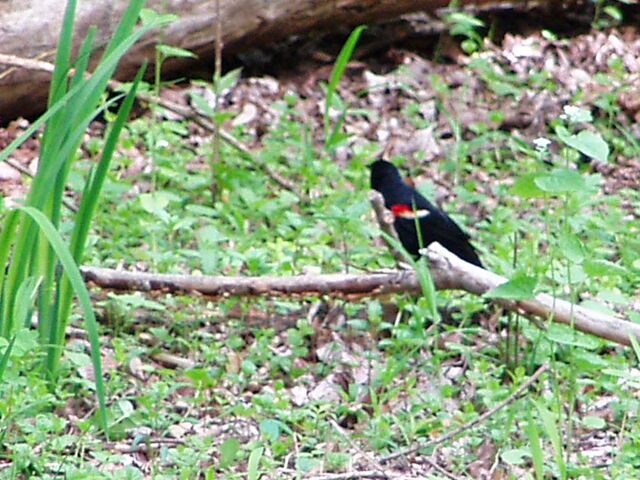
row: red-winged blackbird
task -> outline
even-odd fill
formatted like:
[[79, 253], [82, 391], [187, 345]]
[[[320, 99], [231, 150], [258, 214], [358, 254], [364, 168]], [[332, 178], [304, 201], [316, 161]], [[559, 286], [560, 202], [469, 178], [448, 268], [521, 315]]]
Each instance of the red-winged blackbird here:
[[[482, 264], [474, 248], [469, 242], [470, 237], [443, 211], [431, 203], [419, 193], [416, 189], [404, 182], [397, 168], [389, 162], [382, 160], [378, 160], [370, 165], [371, 173], [371, 187], [381, 193], [384, 198], [386, 208], [390, 209], [395, 216], [394, 227], [403, 246], [413, 257], [418, 257], [421, 246], [426, 248], [432, 242], [436, 241], [463, 260], [483, 268]], [[416, 228], [416, 217], [420, 226], [421, 240], [418, 236]]]

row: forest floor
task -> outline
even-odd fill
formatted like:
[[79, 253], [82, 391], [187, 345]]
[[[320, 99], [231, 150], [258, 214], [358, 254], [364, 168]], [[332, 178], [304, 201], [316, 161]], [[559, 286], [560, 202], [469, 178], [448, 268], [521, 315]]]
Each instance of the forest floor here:
[[[367, 271], [396, 266], [380, 240], [367, 200], [368, 164], [378, 156], [395, 162], [427, 196], [447, 210], [471, 235], [489, 269], [506, 276], [524, 273], [537, 279], [537, 288], [639, 322], [640, 314], [640, 31], [633, 27], [607, 28], [558, 38], [548, 30], [505, 35], [499, 43], [481, 42], [476, 53], [467, 55], [447, 34], [427, 42], [414, 31], [399, 42], [382, 41], [390, 33], [373, 26], [361, 41], [340, 82], [333, 107], [325, 115], [325, 95], [337, 53], [335, 40], [290, 45], [295, 51], [260, 53], [260, 60], [234, 81], [232, 74], [219, 100], [225, 127], [251, 154], [251, 161], [223, 142], [221, 161], [213, 165], [213, 134], [170, 110], [141, 111], [126, 129], [87, 252], [87, 264], [138, 271], [217, 274], [288, 275], [310, 272]], [[637, 423], [640, 373], [633, 350], [553, 325], [545, 332], [470, 295], [439, 293], [443, 321], [432, 324], [423, 300], [407, 296], [351, 302], [329, 298], [225, 300], [93, 290], [101, 318], [103, 350], [112, 425], [108, 442], [97, 431], [91, 369], [80, 314], [74, 322], [58, 391], [52, 394], [34, 372], [33, 347], [26, 342], [3, 386], [1, 474], [9, 478], [309, 478], [321, 479], [376, 478], [636, 478], [640, 471], [640, 427]], [[0, 165], [1, 213], [24, 197], [37, 162], [38, 142], [33, 138]], [[584, 188], [546, 195], [531, 194], [524, 179], [565, 168], [581, 171]], [[210, 82], [193, 81], [163, 87], [162, 98], [205, 112], [214, 102]], [[93, 124], [71, 177], [68, 199], [73, 204], [81, 193], [81, 180], [101, 151], [104, 123]], [[550, 368], [526, 393], [441, 445], [435, 441], [505, 400], [543, 364]], [[589, 148], [562, 140], [562, 127], [576, 138], [582, 130], [598, 134], [608, 144], [608, 159], [589, 159]], [[19, 119], [0, 131], [1, 149], [30, 124]], [[387, 456], [408, 447], [418, 450], [387, 460]], [[326, 139], [337, 124], [332, 144]]]

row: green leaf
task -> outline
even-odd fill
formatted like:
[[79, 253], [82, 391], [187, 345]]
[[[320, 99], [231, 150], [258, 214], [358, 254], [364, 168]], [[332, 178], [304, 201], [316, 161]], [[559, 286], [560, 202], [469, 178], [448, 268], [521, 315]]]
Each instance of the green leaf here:
[[556, 133], [561, 141], [567, 145], [590, 157], [602, 162], [607, 162], [609, 153], [609, 147], [600, 134], [589, 130], [583, 130], [573, 136], [565, 127], [557, 126]]
[[220, 468], [224, 469], [232, 465], [234, 462], [240, 449], [240, 443], [237, 438], [231, 437], [223, 442], [220, 448]]
[[527, 417], [526, 432], [529, 440], [532, 459], [533, 459], [535, 475], [536, 475], [536, 480], [544, 480], [544, 458], [538, 427], [534, 421], [530, 405], [528, 405], [527, 412]]
[[165, 58], [171, 57], [184, 58], [197, 58], [197, 55], [190, 51], [185, 49], [173, 46], [162, 44], [156, 45], [156, 48]]
[[583, 191], [586, 186], [584, 179], [577, 171], [566, 168], [559, 168], [561, 169], [556, 169], [549, 174], [541, 175], [534, 179], [535, 184], [543, 191], [553, 194], [557, 194]]
[[214, 226], [212, 225], [208, 225], [196, 231], [196, 236], [198, 243], [201, 248], [208, 247], [213, 247], [219, 243], [227, 240], [228, 236], [223, 233]]
[[582, 420], [583, 425], [587, 428], [592, 429], [602, 429], [606, 426], [606, 422], [603, 418], [595, 416], [585, 416]]
[[557, 425], [555, 416], [541, 403], [537, 402], [533, 402], [536, 407], [541, 418], [547, 435], [551, 442], [554, 449], [554, 457], [560, 472], [560, 477], [564, 480], [568, 478], [567, 473], [566, 464], [564, 460], [564, 452], [561, 437]]
[[33, 352], [38, 348], [38, 336], [37, 332], [26, 327], [22, 327], [21, 329], [16, 332], [15, 339], [15, 344], [13, 347], [15, 355], [19, 356], [23, 356], [28, 353]]
[[564, 345], [578, 347], [588, 350], [594, 350], [600, 346], [600, 339], [585, 334], [573, 329], [568, 325], [553, 323], [551, 323], [545, 333], [546, 338], [550, 341]]
[[142, 25], [146, 26], [150, 25], [165, 24], [171, 23], [178, 20], [179, 16], [174, 14], [160, 14], [152, 9], [144, 8], [140, 11], [140, 17]]
[[502, 460], [509, 464], [514, 465], [521, 465], [527, 462], [527, 457], [530, 457], [530, 452], [525, 449], [510, 449], [502, 452], [501, 456]]
[[0, 360], [0, 381], [2, 380], [5, 372], [16, 340], [16, 336], [13, 336], [11, 340], [4, 351]]
[[13, 325], [19, 328], [26, 327], [30, 327], [31, 317], [35, 307], [35, 298], [41, 283], [41, 277], [27, 277], [21, 284], [18, 289], [16, 296], [16, 301], [14, 305], [13, 318]]
[[484, 298], [498, 298], [514, 300], [524, 300], [532, 298], [534, 296], [534, 292], [537, 282], [535, 278], [523, 274], [519, 274], [510, 280], [496, 287], [490, 291], [484, 294]]
[[190, 93], [191, 98], [196, 107], [210, 117], [213, 117], [216, 113], [212, 106], [207, 99], [206, 99], [199, 93], [194, 90], [193, 89]]
[[464, 12], [452, 12], [447, 16], [447, 20], [452, 24], [464, 25], [469, 28], [480, 28], [485, 26], [485, 23], [480, 19], [474, 16]]
[[604, 259], [586, 259], [583, 266], [586, 273], [591, 277], [597, 277], [613, 275], [627, 276], [630, 272], [625, 267]]
[[234, 87], [237, 83], [240, 77], [243, 68], [237, 68], [228, 72], [220, 78], [216, 83], [215, 81], [216, 86], [215, 90], [217, 93], [221, 93], [225, 91]]
[[566, 105], [563, 109], [564, 113], [568, 119], [572, 123], [589, 123], [593, 121], [593, 118], [590, 111], [586, 109], [572, 105]]
[[636, 356], [636, 360], [640, 362], [640, 343], [639, 343], [637, 338], [632, 334], [630, 334], [629, 337], [633, 349]]
[[574, 263], [582, 263], [585, 258], [585, 249], [580, 239], [572, 232], [564, 231], [559, 238], [559, 247], [561, 252], [566, 259]]
[[265, 419], [260, 422], [260, 430], [262, 434], [265, 438], [271, 442], [277, 441], [280, 436], [281, 432], [281, 424], [278, 420], [270, 419]]
[[336, 93], [337, 87], [352, 56], [359, 39], [366, 26], [362, 25], [355, 28], [351, 33], [342, 48], [337, 58], [328, 83], [324, 111], [324, 123], [325, 141], [329, 140], [331, 136], [329, 130], [329, 110], [334, 104], [334, 97]]
[[543, 198], [546, 192], [538, 187], [535, 180], [542, 175], [538, 173], [530, 173], [518, 178], [511, 189], [511, 193], [523, 198]]
[[260, 463], [264, 449], [265, 448], [259, 447], [251, 451], [248, 461], [247, 468], [247, 472], [248, 480], [258, 480], [260, 476], [259, 469]]

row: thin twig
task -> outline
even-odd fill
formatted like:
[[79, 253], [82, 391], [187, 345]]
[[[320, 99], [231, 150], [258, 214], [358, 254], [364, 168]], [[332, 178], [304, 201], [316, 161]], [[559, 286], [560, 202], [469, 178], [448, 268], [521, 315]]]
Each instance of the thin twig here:
[[[392, 224], [394, 223], [393, 216], [389, 210], [385, 208], [383, 196], [378, 192], [373, 190], [369, 192], [369, 199], [375, 214], [377, 222], [381, 230], [391, 237], [395, 239], [399, 242], [398, 234]], [[394, 258], [398, 264], [405, 262], [403, 255], [385, 238], [383, 238]]]
[[215, 172], [220, 165], [221, 159], [221, 138], [220, 125], [221, 121], [217, 119], [220, 103], [220, 99], [221, 89], [220, 84], [222, 73], [222, 33], [220, 9], [220, 0], [215, 0], [215, 13], [216, 17], [215, 24], [215, 52], [214, 81], [215, 93], [213, 110], [215, 117], [214, 123], [216, 127], [213, 132], [213, 155], [211, 169], [211, 184], [210, 186], [213, 203], [216, 201], [218, 185]]
[[173, 368], [178, 368], [187, 369], [192, 368], [197, 365], [193, 360], [168, 353], [164, 352], [158, 352], [151, 355], [151, 358], [160, 363], [166, 366]]
[[469, 422], [454, 430], [433, 440], [428, 441], [412, 447], [406, 448], [388, 455], [382, 457], [378, 460], [383, 463], [398, 457], [414, 453], [421, 449], [443, 443], [474, 427], [480, 423], [485, 421], [497, 412], [515, 401], [534, 383], [539, 379], [541, 375], [549, 369], [549, 365], [545, 363], [525, 382], [508, 397], [494, 407]]
[[390, 478], [391, 474], [387, 472], [385, 468], [374, 456], [367, 452], [365, 452], [351, 439], [334, 419], [330, 418], [329, 421], [337, 432], [341, 434], [341, 436], [347, 440], [353, 449], [360, 453], [373, 468], [381, 474], [381, 478]]
[[442, 475], [452, 480], [460, 480], [460, 477], [457, 476], [449, 472], [445, 469], [439, 465], [438, 465], [436, 461], [431, 458], [427, 456], [424, 459], [430, 466], [436, 470]]
[[380, 478], [385, 479], [390, 478], [383, 474], [378, 471], [372, 470], [367, 471], [351, 472], [342, 473], [338, 474], [330, 474], [312, 477], [307, 480], [346, 480], [369, 479], [376, 479]]

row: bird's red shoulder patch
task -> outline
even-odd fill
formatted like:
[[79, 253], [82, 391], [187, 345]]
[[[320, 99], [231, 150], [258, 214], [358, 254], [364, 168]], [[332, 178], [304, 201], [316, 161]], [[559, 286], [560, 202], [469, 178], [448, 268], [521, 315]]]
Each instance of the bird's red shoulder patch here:
[[391, 210], [394, 216], [409, 219], [423, 218], [429, 215], [430, 211], [423, 209], [414, 210], [410, 205], [406, 204], [395, 204], [391, 206]]
[[413, 210], [410, 205], [406, 204], [395, 204], [391, 206], [391, 208], [392, 213], [396, 216], [400, 216], [413, 213]]

